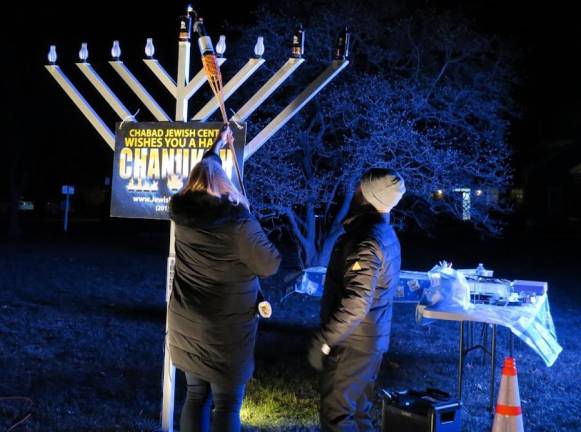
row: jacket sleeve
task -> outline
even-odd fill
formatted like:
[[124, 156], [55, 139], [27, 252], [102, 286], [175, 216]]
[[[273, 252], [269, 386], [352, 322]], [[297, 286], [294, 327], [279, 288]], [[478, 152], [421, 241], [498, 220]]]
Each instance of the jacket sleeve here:
[[321, 335], [324, 341], [330, 346], [334, 346], [349, 337], [368, 313], [372, 304], [382, 262], [382, 252], [374, 241], [366, 240], [361, 242], [345, 260], [344, 292], [339, 305], [335, 311], [331, 314], [326, 323], [322, 326]]
[[275, 274], [278, 270], [281, 260], [280, 254], [276, 248], [269, 240], [256, 219], [252, 217], [242, 223], [238, 240], [239, 255], [241, 260], [252, 272], [258, 276], [265, 277]]
[[205, 152], [202, 158], [202, 159], [206, 159], [209, 158], [215, 161], [221, 165], [222, 167], [222, 161], [219, 155], [212, 150], [209, 150]]

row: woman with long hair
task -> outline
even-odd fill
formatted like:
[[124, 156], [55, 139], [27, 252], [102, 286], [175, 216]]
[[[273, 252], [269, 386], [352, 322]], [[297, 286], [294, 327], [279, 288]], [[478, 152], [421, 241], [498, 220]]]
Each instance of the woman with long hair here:
[[174, 365], [186, 373], [187, 391], [180, 422], [180, 432], [207, 431], [240, 431], [240, 413], [245, 387], [254, 370], [254, 351], [257, 328], [256, 307], [259, 288], [257, 277], [267, 277], [277, 272], [281, 259], [279, 253], [266, 236], [255, 217], [251, 215], [246, 197], [239, 192], [224, 172], [218, 153], [226, 141], [233, 139], [231, 131], [227, 129], [193, 169], [185, 186], [170, 200], [170, 216], [176, 225], [175, 237], [176, 253], [175, 275], [168, 311], [168, 336], [171, 359]]

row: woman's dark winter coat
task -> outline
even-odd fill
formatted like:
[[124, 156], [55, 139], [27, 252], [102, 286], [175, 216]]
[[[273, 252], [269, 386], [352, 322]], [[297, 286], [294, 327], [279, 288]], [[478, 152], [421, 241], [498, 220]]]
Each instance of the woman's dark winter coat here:
[[170, 216], [176, 225], [176, 260], [173, 286], [168, 309], [168, 338], [172, 362], [179, 368], [209, 382], [224, 385], [237, 385], [246, 383], [251, 376], [254, 368], [254, 351], [257, 327], [256, 308], [258, 285], [257, 276], [266, 277], [277, 272], [281, 259], [278, 252], [268, 239], [257, 221], [244, 206], [231, 203], [226, 197], [218, 198], [202, 192], [188, 192], [174, 195], [170, 202]]

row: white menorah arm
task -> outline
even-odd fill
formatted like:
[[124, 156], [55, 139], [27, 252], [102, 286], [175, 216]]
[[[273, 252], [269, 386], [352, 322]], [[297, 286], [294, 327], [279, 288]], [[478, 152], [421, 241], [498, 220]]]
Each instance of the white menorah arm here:
[[46, 65], [45, 67], [77, 107], [89, 121], [109, 146], [110, 148], [114, 150], [115, 144], [115, 138], [113, 133], [99, 116], [93, 109], [76, 88], [66, 76], [59, 66], [55, 65]]
[[135, 121], [129, 111], [109, 87], [96, 72], [90, 63], [82, 62], [84, 63], [76, 63], [76, 64], [85, 76], [101, 95], [121, 119], [122, 120], [130, 120]]
[[174, 80], [158, 61], [159, 60], [153, 59], [143, 59], [143, 61], [160, 81], [173, 97], [176, 97], [177, 88], [176, 83]]
[[[226, 85], [224, 85], [223, 92], [224, 102], [247, 80], [252, 76], [265, 61], [263, 58], [251, 58]], [[215, 96], [192, 118], [192, 120], [205, 121], [220, 107]]]
[[288, 78], [305, 60], [304, 58], [289, 58], [285, 64], [245, 103], [236, 113], [235, 120], [241, 122], [246, 121], [249, 116]]
[[260, 132], [245, 146], [244, 161], [248, 160], [253, 154], [296, 114], [314, 97], [344, 69], [349, 64], [349, 60], [334, 60], [322, 73], [285, 108]]
[[154, 116], [159, 121], [171, 121], [170, 118], [136, 78], [123, 63], [124, 62], [118, 60], [108, 62], [123, 80]]
[[[187, 99], [191, 98], [203, 85], [207, 80], [207, 76], [204, 70], [202, 69], [194, 76], [188, 84], [185, 89], [184, 96]], [[217, 58], [218, 66], [221, 66], [226, 60], [226, 58]]]

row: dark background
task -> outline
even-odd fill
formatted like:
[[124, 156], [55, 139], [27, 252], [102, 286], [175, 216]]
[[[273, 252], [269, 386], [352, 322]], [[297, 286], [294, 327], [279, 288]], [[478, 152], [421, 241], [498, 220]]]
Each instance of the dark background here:
[[[116, 118], [74, 65], [81, 42], [89, 42], [89, 61], [133, 113], [140, 104], [106, 63], [113, 39], [119, 39], [126, 64], [169, 112], [172, 102], [150, 72], [141, 63], [146, 37], [154, 37], [157, 58], [173, 75], [177, 57], [177, 16], [185, 9], [182, 2], [75, 2], [7, 2], [0, 6], [1, 109], [0, 182], [0, 369], [6, 372], [0, 383], [0, 396], [23, 395], [34, 400], [33, 416], [25, 430], [130, 431], [154, 430], [159, 424], [165, 307], [165, 259], [167, 255], [169, 222], [109, 219], [106, 179], [112, 173], [113, 153], [43, 67], [50, 44], [56, 44], [62, 69], [112, 128]], [[473, 18], [478, 28], [512, 41], [518, 49], [520, 85], [515, 94], [523, 115], [514, 121], [509, 139], [514, 151], [515, 188], [524, 189], [525, 202], [510, 219], [505, 239], [480, 242], [464, 235], [443, 236], [438, 239], [401, 235], [403, 269], [426, 271], [440, 259], [452, 260], [457, 268], [470, 267], [481, 261], [499, 277], [548, 281], [559, 343], [565, 348], [555, 366], [547, 369], [538, 356], [518, 341], [516, 349], [526, 431], [579, 431], [579, 369], [580, 365], [578, 263], [581, 215], [579, 182], [568, 173], [570, 168], [580, 163], [581, 82], [577, 58], [581, 52], [581, 32], [574, 2], [472, 1], [416, 1], [415, 7], [460, 11]], [[318, 300], [293, 294], [284, 304], [281, 299], [289, 283], [286, 277], [298, 268], [290, 241], [283, 250], [285, 261], [280, 276], [262, 284], [275, 308], [274, 322], [261, 326], [257, 356], [257, 374], [246, 398], [260, 402], [261, 391], [280, 387], [294, 402], [282, 401], [280, 411], [288, 414], [303, 398], [314, 407], [318, 398], [315, 373], [306, 366], [305, 354], [311, 331], [318, 323]], [[416, 326], [413, 305], [395, 305], [392, 345], [377, 384], [387, 388], [423, 388], [427, 386], [455, 391], [456, 323], [434, 327]], [[466, 430], [491, 430], [491, 417], [484, 408], [488, 401], [487, 369], [477, 355], [466, 370], [465, 407], [462, 415]], [[252, 21], [247, 9], [260, 2], [254, 0], [233, 4], [208, 0], [194, 6], [206, 16], [209, 32], [215, 37], [228, 22], [243, 24]], [[7, 216], [3, 207], [16, 185], [20, 198], [34, 202], [36, 210], [19, 214], [24, 235], [15, 240], [5, 239]], [[62, 235], [62, 213], [45, 211], [48, 201], [60, 205], [62, 184], [76, 185], [70, 233]], [[12, 425], [29, 408], [19, 401], [0, 403], [0, 424]], [[498, 367], [508, 345], [504, 329], [499, 336]], [[176, 417], [184, 394], [183, 383], [178, 381]], [[141, 113], [140, 121], [150, 120], [149, 113]]]
[[[4, 7], [2, 31], [2, 108], [3, 120], [2, 159], [4, 167], [0, 176], [0, 202], [9, 202], [10, 185], [17, 184], [20, 198], [33, 201], [37, 210], [43, 210], [47, 202], [60, 203], [60, 185], [73, 184], [88, 195], [84, 202], [101, 202], [106, 191], [105, 179], [111, 175], [113, 154], [93, 128], [44, 69], [49, 45], [56, 44], [59, 57], [57, 62], [93, 107], [111, 127], [117, 119], [74, 65], [81, 42], [89, 42], [89, 61], [118, 95], [130, 111], [135, 112], [140, 104], [107, 64], [112, 40], [121, 40], [122, 59], [171, 115], [173, 106], [172, 101], [150, 72], [140, 64], [146, 37], [154, 37], [156, 56], [172, 75], [177, 58], [176, 32], [178, 15], [184, 10], [185, 1], [164, 2], [162, 8], [135, 1], [86, 3], [60, 2], [6, 3]], [[581, 180], [572, 176], [568, 171], [581, 162], [580, 144], [581, 88], [577, 58], [581, 50], [580, 30], [572, 2], [480, 1], [467, 2], [449, 1], [425, 1], [409, 2], [412, 7], [459, 11], [474, 19], [477, 28], [510, 41], [520, 54], [517, 72], [522, 80], [514, 95], [521, 108], [521, 117], [514, 121], [509, 141], [514, 150], [513, 162], [515, 187], [524, 189], [525, 199], [511, 222], [540, 229], [563, 228], [577, 232], [581, 217]], [[250, 23], [253, 19], [249, 11], [261, 2], [255, 0], [224, 5], [217, 2], [199, 2], [194, 4], [197, 11], [206, 18], [209, 34], [228, 33], [228, 25]], [[141, 112], [138, 120], [150, 120], [149, 113]], [[81, 200], [79, 195], [76, 205], [80, 212]], [[192, 69], [199, 67], [193, 56]], [[277, 1], [271, 7], [281, 7]]]

